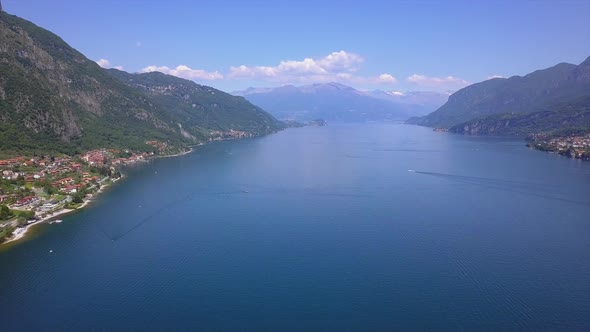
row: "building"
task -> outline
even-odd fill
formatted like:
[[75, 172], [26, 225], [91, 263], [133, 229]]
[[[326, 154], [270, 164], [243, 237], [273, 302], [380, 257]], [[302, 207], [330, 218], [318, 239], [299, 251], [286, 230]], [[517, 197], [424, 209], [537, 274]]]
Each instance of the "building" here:
[[56, 200], [52, 200], [45, 202], [39, 209], [40, 211], [45, 212], [50, 211], [58, 207], [61, 202]]
[[25, 205], [32, 204], [33, 204], [39, 201], [39, 200], [40, 199], [35, 196], [29, 196], [17, 201], [14, 205], [14, 207], [21, 207]]

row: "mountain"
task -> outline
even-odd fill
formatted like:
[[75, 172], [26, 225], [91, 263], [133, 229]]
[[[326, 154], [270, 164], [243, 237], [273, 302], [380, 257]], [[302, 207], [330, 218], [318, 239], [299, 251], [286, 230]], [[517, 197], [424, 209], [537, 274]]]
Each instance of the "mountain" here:
[[424, 108], [423, 114], [427, 114], [431, 112], [446, 103], [451, 93], [442, 93], [431, 91], [413, 91], [405, 92], [391, 91], [391, 92], [379, 90], [374, 90], [367, 93], [373, 97], [391, 101], [397, 103], [409, 105], [413, 105]]
[[398, 95], [382, 91], [363, 92], [348, 86], [336, 83], [328, 83], [299, 86], [287, 85], [275, 88], [251, 88], [241, 91], [233, 92], [234, 95], [243, 96], [251, 102], [265, 109], [279, 119], [287, 119], [301, 121], [307, 121], [318, 118], [322, 118], [329, 122], [354, 122], [392, 120], [404, 120], [412, 116], [423, 115], [434, 110], [445, 102], [447, 97], [436, 93], [423, 92], [409, 93], [405, 95]]
[[[434, 127], [451, 128], [451, 131], [475, 134], [525, 134], [539, 130], [557, 130], [565, 126], [575, 125], [573, 119], [587, 118], [584, 113], [588, 111], [590, 92], [590, 57], [578, 65], [562, 63], [546, 69], [539, 70], [522, 77], [516, 76], [507, 79], [497, 78], [471, 85], [458, 91], [450, 96], [448, 102], [434, 112], [422, 118], [410, 119], [410, 123]], [[575, 116], [569, 121], [564, 120], [568, 115]]]
[[139, 90], [149, 96], [157, 110], [164, 110], [166, 118], [182, 127], [182, 133], [186, 136], [195, 136], [199, 139], [204, 139], [209, 136], [208, 132], [212, 130], [217, 131], [239, 130], [257, 135], [264, 135], [275, 131], [284, 125], [262, 109], [252, 104], [242, 97], [237, 97], [211, 87], [200, 85], [194, 82], [158, 72], [132, 74], [115, 69], [108, 69], [109, 73], [130, 87]]
[[[205, 138], [211, 131], [232, 129], [248, 131], [254, 135], [266, 133], [281, 128], [280, 123], [259, 108], [244, 100], [211, 88], [200, 86], [192, 82], [161, 74], [136, 75], [138, 84], [130, 83], [128, 78], [135, 75], [123, 73], [114, 74], [102, 68], [71, 47], [56, 35], [25, 20], [2, 12], [0, 18], [0, 149], [3, 154], [38, 152], [61, 152], [71, 154], [98, 147], [112, 147], [145, 150], [151, 148], [144, 143], [148, 140], [161, 140], [177, 146], [193, 144]], [[170, 91], [157, 94], [158, 86], [169, 85]]]
[[590, 97], [580, 99], [578, 102], [568, 103], [554, 107], [550, 110], [541, 111], [523, 114], [497, 114], [481, 118], [468, 121], [448, 128], [449, 132], [472, 135], [520, 136], [525, 136], [535, 133], [548, 133], [559, 136], [573, 132], [590, 132]]

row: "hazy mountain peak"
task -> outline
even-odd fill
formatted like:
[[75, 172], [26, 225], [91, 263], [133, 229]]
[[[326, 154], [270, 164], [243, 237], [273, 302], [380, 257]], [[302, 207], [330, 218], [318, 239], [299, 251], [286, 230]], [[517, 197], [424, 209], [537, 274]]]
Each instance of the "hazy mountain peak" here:
[[394, 92], [387, 92], [379, 90], [369, 91], [360, 91], [352, 87], [335, 82], [304, 85], [297, 87], [291, 85], [272, 88], [249, 88], [245, 90], [233, 92], [234, 95], [243, 96], [253, 103], [270, 112], [277, 117], [283, 119], [293, 119], [301, 121], [307, 121], [318, 118], [322, 118], [329, 122], [353, 122], [391, 120], [400, 120], [429, 113], [444, 103], [447, 99], [448, 95], [432, 92], [412, 92], [408, 93]]

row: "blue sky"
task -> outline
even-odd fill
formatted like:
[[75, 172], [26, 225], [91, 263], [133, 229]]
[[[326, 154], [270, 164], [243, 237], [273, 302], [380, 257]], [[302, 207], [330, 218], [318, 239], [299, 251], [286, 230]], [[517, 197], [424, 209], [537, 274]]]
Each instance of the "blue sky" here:
[[590, 0], [560, 1], [328, 1], [177, 1], [102, 0], [98, 1], [63, 0], [50, 1], [28, 0], [2, 0], [4, 9], [52, 31], [90, 58], [108, 67], [120, 66], [130, 72], [157, 70], [192, 79], [199, 83], [230, 91], [253, 86], [271, 86], [336, 81], [362, 89], [377, 89], [401, 91], [420, 90], [454, 91], [467, 84], [481, 81], [496, 75], [503, 76], [521, 75], [562, 62], [579, 63], [590, 55]]

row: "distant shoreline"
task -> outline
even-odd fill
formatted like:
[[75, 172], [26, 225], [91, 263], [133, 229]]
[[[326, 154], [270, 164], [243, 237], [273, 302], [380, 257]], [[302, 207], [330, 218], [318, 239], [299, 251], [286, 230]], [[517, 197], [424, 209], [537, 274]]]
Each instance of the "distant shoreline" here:
[[191, 147], [189, 150], [170, 155], [157, 156], [153, 159], [162, 158], [168, 158], [182, 156], [190, 153], [194, 151], [195, 150]]

